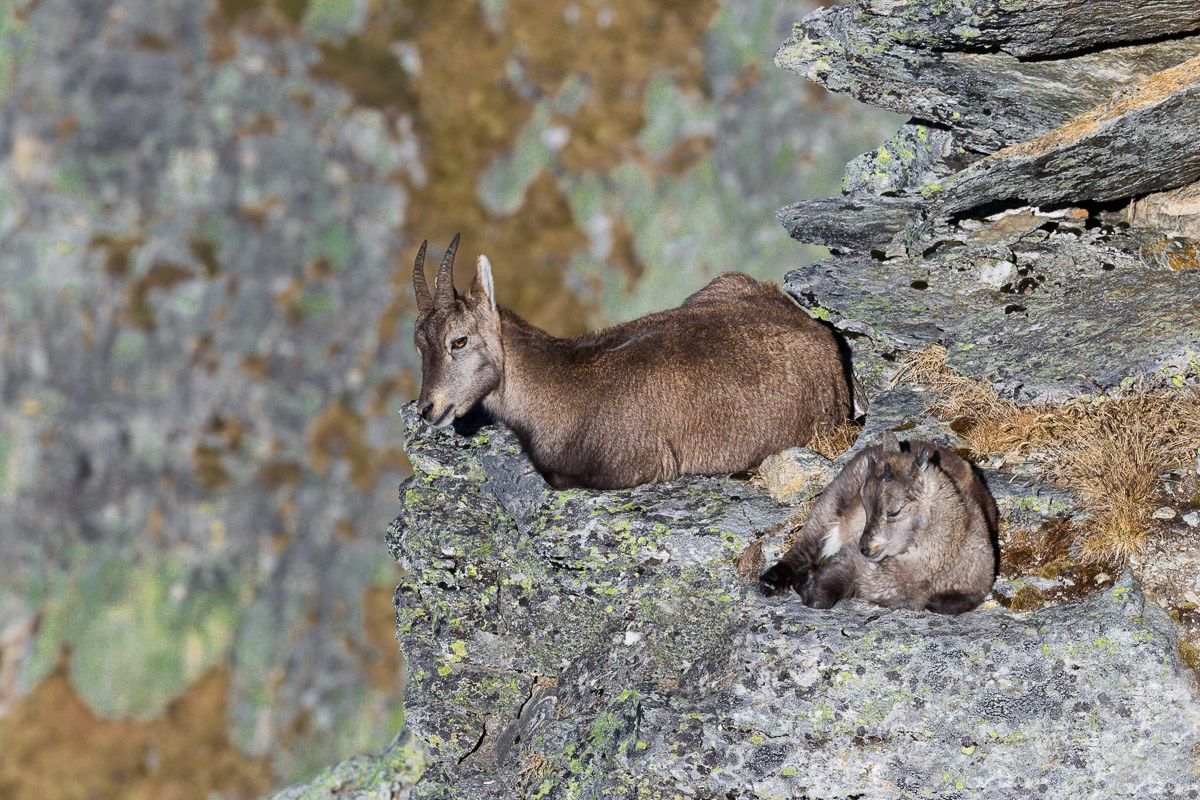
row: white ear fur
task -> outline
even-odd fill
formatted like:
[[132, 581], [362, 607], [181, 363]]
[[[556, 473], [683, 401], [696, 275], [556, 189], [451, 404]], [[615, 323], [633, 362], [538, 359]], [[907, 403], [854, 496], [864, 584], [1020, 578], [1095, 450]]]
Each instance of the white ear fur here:
[[496, 299], [491, 265], [490, 261], [486, 255], [480, 254], [477, 259], [477, 273], [481, 279], [482, 285], [488, 297], [490, 307], [493, 312], [497, 311], [497, 303]]

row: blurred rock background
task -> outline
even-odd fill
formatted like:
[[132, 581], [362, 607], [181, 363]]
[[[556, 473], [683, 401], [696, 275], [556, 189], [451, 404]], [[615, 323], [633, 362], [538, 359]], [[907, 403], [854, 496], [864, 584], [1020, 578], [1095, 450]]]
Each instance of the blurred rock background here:
[[357, 751], [379, 751], [401, 726], [403, 669], [390, 598], [399, 576], [382, 543], [406, 463], [396, 410], [418, 387], [408, 275], [417, 244], [428, 236], [433, 260], [455, 231], [463, 231], [464, 273], [482, 248], [492, 256], [500, 300], [556, 334], [570, 334], [673, 304], [720, 271], [736, 269], [775, 279], [819, 254], [792, 243], [771, 212], [789, 201], [836, 193], [844, 164], [894, 131], [899, 118], [802, 86], [771, 67], [771, 55], [795, 20], [816, 4], [741, 0], [0, 0], [0, 754], [0, 797], [252, 797]]

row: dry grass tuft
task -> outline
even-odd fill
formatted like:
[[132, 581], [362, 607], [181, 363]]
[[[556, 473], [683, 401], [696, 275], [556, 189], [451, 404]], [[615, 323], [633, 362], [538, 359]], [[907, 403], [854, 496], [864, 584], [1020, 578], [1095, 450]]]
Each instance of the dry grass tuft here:
[[1178, 649], [1181, 661], [1188, 667], [1195, 670], [1200, 666], [1200, 649], [1194, 644], [1184, 639], [1180, 639], [1178, 645]]
[[808, 448], [829, 459], [835, 459], [848, 451], [855, 442], [863, 427], [850, 419], [841, 423], [833, 429], [821, 431], [815, 434], [807, 445]]
[[1015, 455], [1042, 463], [1046, 478], [1075, 492], [1093, 515], [1079, 543], [1079, 553], [1089, 561], [1122, 563], [1142, 549], [1153, 527], [1151, 502], [1158, 489], [1158, 477], [1163, 471], [1190, 464], [1200, 441], [1200, 392], [1137, 388], [1121, 396], [1084, 399], [1060, 405], [1046, 404], [1023, 406], [999, 397], [989, 385], [953, 372], [945, 365], [946, 349], [935, 345], [916, 353], [903, 364], [895, 380], [920, 384], [943, 395], [931, 410], [948, 421], [974, 454]]
[[778, 555], [781, 557], [799, 541], [804, 526], [816, 502], [817, 496], [801, 503], [796, 507], [796, 511], [790, 516], [786, 523], [788, 532], [780, 546]]
[[756, 539], [749, 544], [739, 555], [735, 561], [735, 570], [739, 576], [750, 581], [756, 580], [758, 576], [763, 570], [765, 561], [761, 539]]
[[1011, 599], [1009, 607], [1012, 611], [1024, 612], [1037, 610], [1045, 604], [1045, 598], [1042, 592], [1032, 585], [1025, 585], [1020, 588]]
[[1000, 570], [1001, 574], [1010, 577], [1033, 575], [1048, 579], [1056, 578], [1070, 571], [1073, 565], [1070, 556], [1070, 550], [1076, 538], [1076, 532], [1067, 521], [1053, 521], [1036, 528], [1004, 528], [1002, 532], [1002, 544]]
[[1060, 417], [1063, 407], [1047, 406], [1021, 406], [1000, 397], [990, 385], [955, 372], [945, 365], [947, 350], [939, 345], [930, 345], [905, 360], [893, 380], [893, 384], [906, 381], [919, 384], [943, 395], [931, 410], [939, 417], [951, 421], [953, 428], [971, 451], [978, 454], [1006, 454], [1027, 451], [1032, 447], [1055, 439], [1055, 420]]

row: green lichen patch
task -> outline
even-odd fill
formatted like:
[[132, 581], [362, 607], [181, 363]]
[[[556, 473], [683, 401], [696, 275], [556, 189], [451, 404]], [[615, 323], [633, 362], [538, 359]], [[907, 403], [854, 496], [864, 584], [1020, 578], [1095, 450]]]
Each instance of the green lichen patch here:
[[402, 732], [397, 734], [384, 752], [376, 757], [356, 756], [324, 770], [305, 783], [287, 788], [272, 796], [272, 800], [328, 800], [350, 797], [374, 800], [386, 800], [397, 796], [413, 784], [424, 770], [425, 761], [423, 749], [409, 734]]
[[[416, 786], [421, 797], [537, 798], [676, 797], [684, 786], [718, 795], [748, 790], [758, 797], [887, 792], [916, 775], [914, 786], [986, 793], [1000, 775], [1008, 786], [1031, 780], [1029, 764], [1084, 787], [1122, 780], [1152, 762], [1155, 772], [1138, 786], [1159, 786], [1200, 742], [1200, 725], [1177, 726], [1170, 738], [1138, 739], [1122, 750], [1099, 745], [1100, 720], [1139, 714], [1135, 727], [1178, 718], [1197, 702], [1195, 687], [1181, 665], [1172, 622], [1128, 579], [1080, 604], [1020, 614], [985, 610], [956, 618], [851, 605], [824, 612], [804, 608], [797, 600], [766, 600], [749, 591], [733, 562], [747, 544], [771, 537], [792, 509], [776, 505], [747, 483], [699, 478], [619, 492], [551, 492], [505, 444], [509, 434], [496, 430], [470, 440], [430, 430], [411, 419], [408, 447], [415, 464], [436, 464], [436, 474], [415, 473], [388, 542], [408, 572], [398, 597], [400, 638], [411, 666], [407, 722], [426, 747], [428, 768]], [[1071, 765], [1035, 757], [1042, 747], [1083, 749], [1097, 774], [1080, 776]], [[1155, 702], [1142, 702], [1142, 686], [1155, 685]], [[468, 463], [477, 464], [482, 477], [465, 478]], [[1077, 721], [1074, 728], [1059, 724], [1065, 714]]]

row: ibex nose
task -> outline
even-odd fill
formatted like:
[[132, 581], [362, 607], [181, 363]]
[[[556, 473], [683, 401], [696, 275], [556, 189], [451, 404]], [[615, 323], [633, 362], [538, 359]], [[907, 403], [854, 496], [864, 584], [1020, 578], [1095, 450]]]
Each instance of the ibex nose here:
[[870, 546], [864, 543], [860, 545], [860, 553], [864, 556], [870, 557], [870, 551]]
[[429, 421], [433, 406], [433, 402], [427, 402], [419, 409], [420, 416], [427, 421]]

